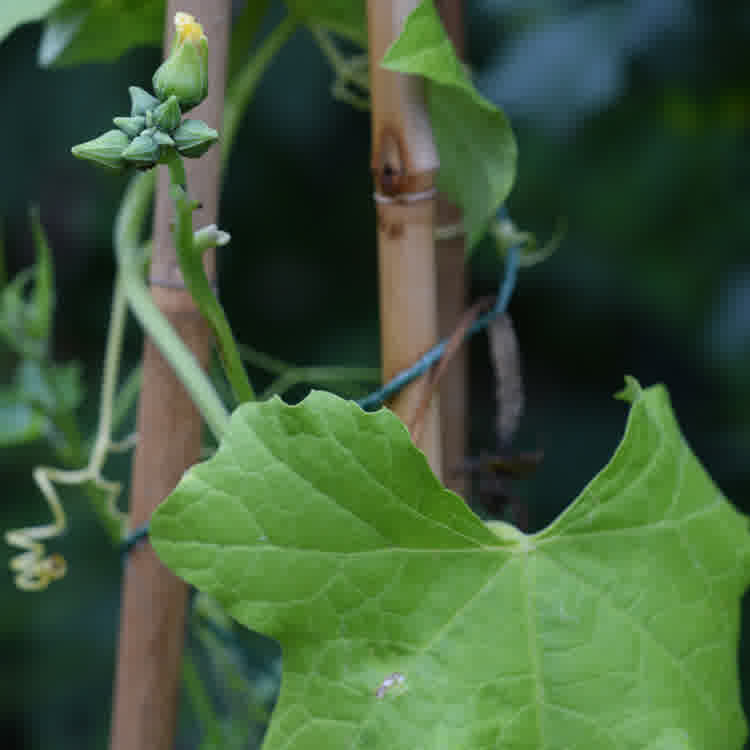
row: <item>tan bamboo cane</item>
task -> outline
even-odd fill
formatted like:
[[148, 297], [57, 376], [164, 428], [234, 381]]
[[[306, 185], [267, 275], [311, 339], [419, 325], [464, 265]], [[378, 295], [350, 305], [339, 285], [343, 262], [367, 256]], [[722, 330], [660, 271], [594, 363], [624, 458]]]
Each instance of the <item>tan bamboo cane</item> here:
[[[378, 233], [381, 344], [383, 375], [386, 380], [411, 364], [438, 341], [435, 259], [433, 232], [435, 204], [434, 185], [439, 163], [425, 106], [421, 78], [385, 71], [379, 64], [387, 48], [401, 31], [405, 18], [418, 4], [418, 0], [368, 0], [368, 26], [372, 112], [372, 167], [374, 178]], [[426, 412], [423, 426], [412, 424], [426, 380], [421, 378], [402, 390], [389, 405], [419, 438], [417, 442], [438, 476], [442, 473], [438, 406], [436, 400]]]
[[[132, 549], [125, 567], [111, 737], [111, 750], [171, 750], [174, 746], [187, 596], [186, 586], [161, 564], [147, 541]], [[158, 504], [172, 490], [186, 469], [200, 458], [202, 420], [185, 390], [151, 341], [146, 340], [143, 364], [143, 384], [137, 419], [138, 443], [135, 451], [131, 498], [131, 524], [134, 528], [147, 521]], [[160, 174], [156, 200], [151, 285], [153, 299], [204, 367], [208, 362], [211, 345], [211, 332], [182, 285], [169, 227], [172, 211], [166, 174]], [[210, 46], [208, 99], [190, 113], [216, 128], [222, 119], [231, 0], [169, 0], [167, 7], [165, 50], [170, 48], [174, 32], [173, 17], [178, 9], [193, 14], [202, 23]], [[216, 220], [219, 190], [220, 148], [214, 148], [199, 160], [186, 163], [189, 193], [203, 204], [194, 215], [196, 228]], [[214, 275], [213, 253], [207, 253], [207, 269]]]
[[[444, 471], [444, 483], [452, 490], [465, 497], [468, 489], [466, 479], [456, 472], [467, 454], [468, 394], [467, 390], [468, 364], [467, 347], [463, 346], [457, 351], [444, 372], [439, 389], [440, 407], [440, 429], [442, 444], [442, 460]], [[449, 337], [462, 318], [466, 305], [465, 246], [464, 235], [460, 231], [454, 236], [436, 241], [437, 284], [439, 329], [441, 337]], [[464, 41], [463, 0], [438, 0], [437, 7], [448, 35], [459, 57], [463, 59], [465, 48]], [[460, 225], [461, 213], [458, 207], [444, 195], [439, 194], [437, 204], [437, 228], [451, 229]]]

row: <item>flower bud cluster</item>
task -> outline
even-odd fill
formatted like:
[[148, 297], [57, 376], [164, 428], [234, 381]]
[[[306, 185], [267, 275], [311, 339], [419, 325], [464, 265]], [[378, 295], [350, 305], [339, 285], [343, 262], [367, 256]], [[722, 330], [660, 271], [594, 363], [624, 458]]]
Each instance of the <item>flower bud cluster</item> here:
[[73, 147], [72, 154], [116, 171], [133, 166], [144, 170], [166, 160], [175, 150], [182, 156], [193, 158], [199, 157], [218, 140], [218, 133], [201, 120], [182, 118], [183, 113], [201, 102], [207, 96], [207, 41], [200, 25], [187, 13], [177, 13], [174, 20], [177, 32], [171, 54], [153, 75], [154, 96], [136, 86], [130, 86], [131, 110], [129, 117], [114, 117], [115, 128], [92, 140]]

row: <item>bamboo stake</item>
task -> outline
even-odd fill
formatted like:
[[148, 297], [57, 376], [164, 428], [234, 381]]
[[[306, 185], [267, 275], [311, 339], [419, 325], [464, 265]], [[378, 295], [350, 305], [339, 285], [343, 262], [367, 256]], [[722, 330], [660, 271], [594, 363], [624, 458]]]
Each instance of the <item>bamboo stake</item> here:
[[[438, 332], [433, 228], [435, 207], [434, 182], [439, 163], [423, 98], [422, 83], [419, 78], [386, 71], [379, 65], [387, 48], [399, 34], [406, 16], [418, 5], [418, 0], [368, 0], [368, 21], [372, 114], [372, 167], [374, 178], [378, 228], [380, 288], [381, 346], [384, 380], [388, 379], [411, 364], [438, 341]], [[418, 443], [437, 475], [441, 475], [441, 455], [438, 408], [435, 401], [425, 415]], [[417, 412], [425, 382], [424, 376], [396, 395], [390, 407], [414, 432], [419, 425], [410, 424]]]
[[[111, 737], [111, 750], [171, 750], [174, 746], [187, 595], [186, 585], [163, 567], [147, 541], [132, 549], [124, 573], [119, 644]], [[184, 471], [200, 458], [202, 423], [194, 404], [152, 342], [147, 339], [144, 352], [143, 384], [138, 413], [138, 443], [135, 451], [131, 500], [131, 524], [134, 528], [147, 521], [158, 504], [176, 485]], [[172, 213], [166, 173], [159, 176], [154, 225], [154, 250], [151, 271], [153, 299], [205, 368], [208, 362], [211, 343], [209, 327], [199, 315], [188, 293], [183, 288], [169, 229]], [[203, 25], [210, 44], [209, 97], [191, 114], [217, 127], [223, 107], [227, 47], [231, 7], [230, 0], [169, 0], [167, 7], [165, 50], [169, 49], [174, 32], [173, 18], [178, 9], [194, 14]], [[196, 228], [216, 220], [219, 189], [220, 149], [215, 148], [199, 160], [186, 164], [190, 195], [203, 203], [201, 209], [194, 214]], [[213, 252], [208, 252], [207, 268], [214, 277]]]
[[[466, 478], [453, 474], [462, 463], [467, 453], [468, 396], [467, 391], [468, 362], [467, 346], [462, 346], [446, 368], [439, 390], [440, 406], [440, 426], [445, 485], [465, 498], [468, 488]], [[436, 247], [439, 332], [441, 337], [448, 337], [462, 318], [466, 305], [465, 252], [464, 235], [460, 233], [453, 238], [437, 240]], [[438, 0], [437, 7], [447, 32], [460, 58], [464, 56], [463, 0]], [[461, 213], [458, 207], [444, 195], [439, 194], [437, 204], [437, 227], [452, 227], [461, 223]]]

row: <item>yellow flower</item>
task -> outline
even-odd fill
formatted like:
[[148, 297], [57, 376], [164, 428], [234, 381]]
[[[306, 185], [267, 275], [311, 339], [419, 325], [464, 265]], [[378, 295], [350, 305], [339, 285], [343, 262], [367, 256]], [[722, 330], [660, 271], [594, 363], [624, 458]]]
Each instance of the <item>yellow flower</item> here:
[[175, 14], [174, 22], [177, 34], [177, 42], [179, 43], [188, 40], [194, 43], [198, 43], [202, 39], [206, 38], [201, 24], [197, 22], [194, 16], [185, 12], [180, 11]]
[[208, 47], [206, 37], [201, 26], [192, 15], [182, 12], [177, 12], [174, 19], [176, 31], [175, 41], [169, 56], [156, 71], [153, 78], [154, 91], [162, 102], [173, 95], [177, 97], [182, 113], [200, 103], [207, 96], [208, 84]]

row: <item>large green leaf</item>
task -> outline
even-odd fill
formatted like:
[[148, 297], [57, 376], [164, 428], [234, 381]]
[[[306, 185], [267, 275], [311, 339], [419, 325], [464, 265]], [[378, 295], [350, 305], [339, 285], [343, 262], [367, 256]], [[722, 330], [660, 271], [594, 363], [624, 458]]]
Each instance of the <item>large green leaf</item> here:
[[45, 17], [61, 0], [3, 0], [0, 4], [0, 42], [18, 26], [30, 22], [37, 21]]
[[463, 209], [469, 248], [480, 240], [490, 221], [509, 193], [515, 178], [517, 148], [509, 122], [504, 113], [479, 94], [467, 76], [443, 27], [432, 0], [424, 0], [407, 18], [401, 34], [385, 55], [382, 65], [390, 70], [423, 76], [427, 81], [427, 96], [434, 136], [440, 159], [439, 183], [442, 189], [454, 197]]
[[40, 64], [44, 66], [60, 66], [94, 62], [114, 61], [131, 47], [142, 45], [161, 45], [165, 15], [165, 0], [64, 0], [48, 19], [43, 31], [38, 54]]
[[740, 598], [748, 582], [750, 545], [747, 522], [721, 495], [682, 439], [663, 386], [642, 390], [632, 379], [622, 397], [633, 402], [623, 440], [610, 462], [553, 525], [529, 537], [504, 524], [486, 525], [438, 482], [398, 419], [390, 412], [365, 413], [354, 404], [318, 391], [293, 408], [277, 400], [240, 406], [215, 457], [192, 468], [154, 516], [150, 536], [161, 559], [186, 580], [217, 598], [238, 621], [279, 640], [284, 651], [282, 690], [265, 745], [268, 750], [379, 748], [391, 750], [477, 750], [482, 747], [515, 750], [740, 748], [745, 735], [736, 664]]
[[367, 45], [367, 25], [365, 0], [286, 0], [286, 5], [309, 25], [321, 25], [363, 46]]

